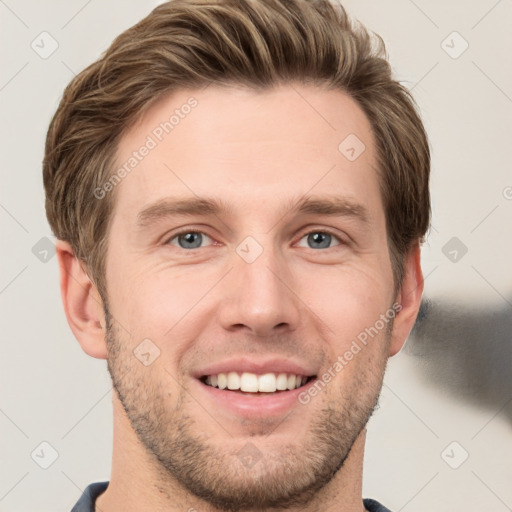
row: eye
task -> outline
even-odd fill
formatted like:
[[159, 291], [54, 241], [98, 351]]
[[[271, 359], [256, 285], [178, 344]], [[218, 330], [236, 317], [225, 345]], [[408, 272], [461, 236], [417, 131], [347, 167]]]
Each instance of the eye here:
[[[325, 230], [318, 230], [307, 233], [300, 239], [299, 246], [304, 247], [308, 247], [314, 249], [327, 249], [338, 245], [342, 245], [343, 242], [335, 235]], [[188, 230], [177, 233], [170, 238], [166, 243], [186, 250], [202, 248], [204, 242], [210, 241], [210, 243], [213, 241], [209, 236], [202, 232], [198, 231]], [[306, 246], [301, 240], [306, 240]]]
[[185, 231], [175, 234], [173, 237], [169, 239], [168, 244], [177, 246], [182, 249], [196, 249], [202, 246], [203, 241], [208, 240], [212, 241], [212, 239], [204, 233], [196, 231]]
[[[301, 240], [306, 239], [307, 247], [315, 249], [323, 249], [331, 247], [331, 242], [336, 241], [335, 245], [341, 245], [342, 243], [340, 239], [336, 236], [328, 232], [318, 230], [320, 231], [313, 231], [307, 234], [301, 238]], [[304, 247], [304, 246], [305, 245], [298, 245]]]

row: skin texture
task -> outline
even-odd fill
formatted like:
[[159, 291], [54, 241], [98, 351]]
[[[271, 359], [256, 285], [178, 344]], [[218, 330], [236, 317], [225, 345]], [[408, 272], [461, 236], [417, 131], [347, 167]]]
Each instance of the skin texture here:
[[[416, 317], [423, 287], [418, 246], [412, 247], [405, 260], [405, 276], [399, 292], [395, 294], [376, 164], [375, 146], [369, 122], [357, 104], [343, 92], [289, 84], [264, 92], [210, 86], [204, 90], [179, 91], [157, 101], [121, 140], [116, 157], [120, 167], [174, 111], [194, 96], [198, 103], [115, 188], [116, 202], [110, 229], [106, 266], [108, 305], [104, 303], [67, 243], [58, 242], [62, 295], [69, 324], [86, 354], [107, 359], [114, 385], [114, 451], [110, 486], [97, 502], [97, 510], [234, 510], [290, 509], [362, 511], [361, 487], [365, 426], [377, 402], [388, 357], [400, 351]], [[195, 375], [206, 366], [234, 358], [262, 361], [272, 357], [292, 362], [321, 377], [364, 330], [374, 325], [397, 302], [402, 308], [306, 405], [296, 401], [277, 415], [263, 409], [249, 414], [228, 407], [213, 397]], [[230, 212], [205, 215], [154, 217], [138, 227], [138, 214], [153, 203], [169, 198], [209, 197], [224, 202]], [[353, 215], [296, 214], [292, 206], [305, 197], [323, 199], [335, 196], [364, 212], [365, 220]], [[352, 162], [338, 150], [339, 143], [354, 133], [367, 149]], [[161, 352], [151, 365], [145, 366], [133, 354], [145, 338]], [[203, 233], [196, 249], [175, 234], [182, 231]], [[236, 250], [252, 236], [245, 248], [259, 257], [249, 263]], [[240, 455], [249, 449], [257, 461], [248, 465]], [[315, 242], [313, 233], [330, 233], [332, 237]]]

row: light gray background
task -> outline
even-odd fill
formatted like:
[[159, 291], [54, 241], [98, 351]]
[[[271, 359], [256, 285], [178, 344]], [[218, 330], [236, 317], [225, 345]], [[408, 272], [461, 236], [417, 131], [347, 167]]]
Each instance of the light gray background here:
[[[379, 409], [369, 424], [364, 476], [364, 496], [377, 498], [394, 511], [512, 511], [512, 352], [511, 333], [512, 189], [511, 154], [512, 139], [511, 0], [451, 1], [402, 0], [386, 1], [349, 0], [344, 3], [350, 13], [384, 37], [396, 76], [412, 90], [420, 106], [433, 148], [433, 228], [422, 254], [426, 288], [420, 321], [403, 351], [390, 361]], [[67, 82], [105, 50], [115, 36], [147, 14], [158, 1], [0, 0], [1, 73], [0, 78], [1, 133], [0, 171], [1, 175], [0, 218], [2, 238], [0, 289], [2, 332], [0, 360], [0, 511], [16, 512], [69, 510], [88, 483], [109, 479], [112, 441], [111, 386], [104, 362], [85, 356], [68, 328], [60, 303], [57, 262], [44, 244], [53, 239], [45, 218], [41, 166], [46, 128]], [[51, 41], [40, 32], [47, 31], [59, 46], [46, 60], [31, 48], [32, 41], [48, 51]], [[51, 449], [41, 442], [48, 442], [59, 456], [47, 470], [38, 465], [51, 462]]]

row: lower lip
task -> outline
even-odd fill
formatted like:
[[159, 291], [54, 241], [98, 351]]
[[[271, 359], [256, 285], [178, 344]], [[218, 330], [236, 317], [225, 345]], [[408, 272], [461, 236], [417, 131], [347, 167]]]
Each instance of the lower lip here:
[[307, 390], [317, 379], [313, 379], [306, 384], [293, 390], [284, 391], [273, 393], [243, 393], [236, 391], [223, 390], [204, 384], [199, 379], [194, 379], [197, 385], [211, 400], [225, 408], [239, 415], [247, 417], [260, 417], [277, 416], [286, 413], [295, 406], [300, 406], [301, 404], [298, 399], [299, 395]]

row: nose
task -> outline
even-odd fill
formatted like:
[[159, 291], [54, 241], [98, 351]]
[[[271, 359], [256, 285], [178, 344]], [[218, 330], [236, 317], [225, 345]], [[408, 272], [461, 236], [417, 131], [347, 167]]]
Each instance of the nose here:
[[300, 319], [300, 309], [301, 301], [294, 290], [293, 278], [289, 266], [285, 260], [273, 250], [265, 247], [262, 253], [252, 262], [247, 261], [236, 253], [233, 258], [234, 267], [224, 282], [221, 302], [218, 311], [218, 318], [223, 328], [230, 331], [245, 330], [257, 336], [264, 337], [272, 336], [280, 332], [290, 332], [297, 329]]

